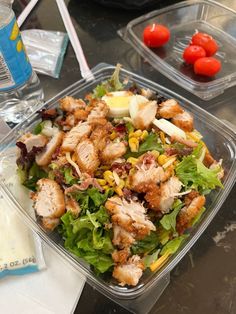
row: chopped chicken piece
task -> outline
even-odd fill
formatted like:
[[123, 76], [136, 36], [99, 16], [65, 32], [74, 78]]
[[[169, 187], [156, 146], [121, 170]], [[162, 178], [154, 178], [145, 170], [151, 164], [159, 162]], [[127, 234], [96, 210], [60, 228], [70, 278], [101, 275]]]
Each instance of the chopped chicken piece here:
[[84, 109], [86, 106], [85, 102], [81, 99], [76, 99], [70, 96], [66, 96], [65, 98], [59, 100], [60, 106], [60, 107], [63, 111], [72, 113], [73, 112], [77, 109]]
[[127, 147], [124, 142], [111, 142], [107, 144], [101, 153], [101, 158], [103, 162], [108, 163], [112, 162], [114, 160], [121, 157], [126, 153]]
[[140, 169], [130, 176], [131, 189], [139, 193], [144, 193], [148, 191], [150, 186], [150, 184], [158, 184], [158, 183], [166, 181], [171, 175], [167, 170], [166, 173], [162, 167], [151, 167], [148, 169]]
[[60, 146], [63, 139], [64, 133], [60, 131], [59, 132], [55, 134], [47, 144], [44, 150], [40, 153], [36, 155], [36, 163], [40, 166], [47, 166], [51, 161], [53, 155], [57, 148]]
[[205, 196], [201, 195], [196, 197], [191, 201], [190, 205], [183, 207], [180, 211], [177, 217], [177, 221], [176, 226], [177, 230], [179, 233], [183, 233], [184, 230], [191, 226], [191, 223], [192, 221], [196, 216], [199, 212], [201, 208], [205, 205]]
[[82, 109], [76, 109], [73, 114], [76, 120], [80, 121], [81, 120], [85, 120], [83, 121], [87, 120], [88, 114], [89, 114], [86, 110]]
[[193, 131], [193, 118], [191, 114], [189, 112], [185, 111], [184, 112], [176, 115], [171, 119], [172, 123], [176, 125], [178, 127], [182, 129], [186, 132], [190, 132]]
[[142, 275], [144, 268], [144, 267], [143, 263], [138, 255], [134, 255], [130, 258], [129, 258], [128, 262], [124, 264], [115, 266], [114, 269], [113, 273], [113, 277], [118, 280], [119, 284], [122, 286], [128, 285], [132, 286], [136, 286], [138, 284], [139, 280]]
[[115, 263], [119, 263], [123, 264], [128, 261], [127, 260], [130, 255], [130, 250], [129, 248], [125, 248], [121, 250], [115, 250], [112, 254], [112, 258]]
[[72, 114], [68, 114], [66, 117], [65, 122], [64, 120], [62, 124], [63, 126], [63, 130], [69, 130], [73, 127], [75, 126], [76, 122], [75, 116]]
[[41, 221], [42, 227], [48, 231], [52, 231], [59, 225], [60, 221], [60, 219], [58, 218], [52, 218], [46, 217], [42, 217]]
[[99, 161], [97, 151], [92, 141], [88, 139], [83, 139], [77, 146], [75, 152], [76, 150], [76, 155], [77, 163], [82, 172], [85, 172], [93, 176], [94, 170], [95, 172], [98, 167], [100, 162]]
[[119, 247], [120, 248], [125, 248], [130, 246], [131, 245], [135, 242], [135, 238], [134, 237], [135, 235], [129, 232], [128, 232], [123, 228], [116, 224], [113, 224], [113, 241], [112, 239], [113, 244]]
[[135, 115], [136, 116], [131, 117], [133, 121], [133, 123], [136, 129], [139, 129], [144, 130], [149, 128], [155, 118], [156, 113], [157, 109], [157, 105], [156, 101], [147, 101], [147, 102], [139, 104], [138, 107], [138, 109]]
[[132, 201], [128, 202], [124, 199], [122, 199], [117, 196], [113, 196], [107, 200], [105, 206], [111, 215], [111, 219], [114, 224], [117, 224], [129, 232], [134, 233], [140, 238], [144, 237], [149, 234], [151, 230], [156, 230], [156, 228], [152, 222], [148, 218], [146, 215], [146, 210], [144, 206], [139, 202]]
[[99, 124], [103, 125], [107, 123], [106, 116], [107, 116], [109, 112], [109, 108], [105, 102], [101, 100], [95, 104], [93, 108], [90, 112], [88, 116], [87, 121], [90, 124]]
[[34, 198], [33, 198], [35, 202], [34, 205], [36, 212], [39, 216], [50, 218], [58, 218], [62, 216], [65, 212], [65, 205], [64, 194], [60, 187], [58, 183], [51, 179], [45, 178], [41, 178], [37, 183], [38, 188], [39, 188], [37, 193], [35, 193]]
[[79, 123], [68, 132], [66, 134], [64, 138], [62, 143], [61, 150], [64, 151], [73, 152], [81, 139], [86, 136], [90, 136], [89, 135], [91, 131], [91, 126], [85, 122], [83, 123]]
[[203, 162], [205, 166], [209, 168], [215, 161], [215, 160], [209, 152], [207, 151], [204, 158]]
[[168, 119], [175, 117], [176, 115], [184, 112], [184, 111], [181, 107], [176, 100], [172, 99], [169, 99], [163, 102], [159, 105], [160, 107], [158, 110], [159, 115], [163, 118]]
[[163, 213], [168, 213], [174, 201], [175, 194], [180, 192], [182, 185], [180, 181], [177, 177], [173, 176], [166, 182], [161, 184], [160, 187], [156, 186], [153, 185], [152, 189], [149, 190], [145, 196], [145, 198], [149, 204], [150, 208], [154, 210], [159, 210]]
[[18, 140], [26, 145], [27, 152], [29, 152], [31, 151], [33, 147], [43, 147], [47, 144], [48, 140], [49, 139], [45, 136], [40, 134], [36, 135], [30, 133], [26, 133]]
[[103, 151], [104, 147], [105, 148], [109, 133], [112, 129], [112, 125], [108, 122], [104, 125], [96, 125], [90, 137], [90, 139], [94, 144], [98, 151]]
[[187, 194], [184, 198], [184, 202], [186, 206], [190, 205], [190, 204], [194, 198], [197, 198], [195, 197], [199, 196], [199, 192], [195, 190], [192, 190], [191, 192]]
[[81, 211], [81, 209], [77, 201], [73, 198], [69, 196], [67, 196], [66, 195], [65, 200], [66, 211], [70, 211], [73, 215], [74, 217], [78, 217]]

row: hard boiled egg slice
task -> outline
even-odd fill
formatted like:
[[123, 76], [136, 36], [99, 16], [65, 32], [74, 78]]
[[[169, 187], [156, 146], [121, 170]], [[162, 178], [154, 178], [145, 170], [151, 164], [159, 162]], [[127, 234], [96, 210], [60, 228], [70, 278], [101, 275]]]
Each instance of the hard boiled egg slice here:
[[102, 97], [102, 100], [106, 102], [110, 109], [109, 116], [112, 117], [124, 117], [129, 116], [129, 105], [131, 100], [133, 96], [133, 93], [129, 91], [114, 91], [116, 92], [111, 92], [107, 94]]

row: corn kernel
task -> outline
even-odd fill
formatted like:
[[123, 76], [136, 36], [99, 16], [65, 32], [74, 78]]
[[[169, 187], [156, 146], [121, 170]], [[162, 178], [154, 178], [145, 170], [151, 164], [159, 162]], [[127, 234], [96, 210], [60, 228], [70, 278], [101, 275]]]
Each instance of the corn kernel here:
[[159, 159], [157, 158], [161, 155], [160, 154], [157, 150], [153, 150], [151, 151], [152, 155], [156, 158], [154, 159]]
[[135, 132], [134, 131], [135, 137], [139, 138], [141, 136], [143, 132], [141, 130], [137, 130]]
[[138, 159], [133, 157], [129, 157], [127, 160], [127, 162], [131, 163], [133, 166], [137, 163]]
[[161, 130], [160, 132], [160, 137], [162, 144], [165, 144], [166, 142], [165, 136], [163, 132]]
[[121, 188], [118, 186], [114, 188], [115, 191], [119, 196], [123, 196], [123, 192]]
[[123, 189], [125, 185], [125, 181], [122, 179], [121, 178], [118, 186], [122, 189]]
[[114, 130], [110, 135], [110, 139], [113, 140], [116, 138], [117, 138], [117, 134]]
[[102, 188], [106, 191], [111, 188], [107, 185], [104, 185]]
[[145, 140], [147, 138], [148, 134], [147, 130], [144, 130], [141, 135], [140, 138], [141, 141]]
[[132, 137], [132, 138], [129, 139], [129, 145], [131, 152], [138, 152], [139, 146], [139, 142], [137, 138]]
[[134, 133], [135, 134], [134, 132], [130, 132], [129, 134], [129, 138], [134, 137], [135, 137]]
[[105, 186], [107, 182], [105, 181], [107, 180], [101, 179], [97, 179], [97, 181], [101, 186]]
[[158, 163], [161, 165], [163, 165], [167, 162], [168, 158], [166, 155], [162, 154], [158, 157]]
[[114, 186], [114, 184], [115, 184], [113, 175], [111, 171], [108, 170], [104, 172], [103, 176], [106, 181], [110, 186]]

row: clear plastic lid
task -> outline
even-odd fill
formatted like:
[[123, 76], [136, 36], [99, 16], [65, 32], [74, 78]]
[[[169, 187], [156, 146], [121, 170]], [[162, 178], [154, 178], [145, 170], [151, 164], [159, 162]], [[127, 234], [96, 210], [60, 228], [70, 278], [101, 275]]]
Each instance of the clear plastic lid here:
[[[236, 84], [236, 60], [235, 56], [236, 42], [236, 12], [218, 3], [211, 1], [194, 0], [192, 1], [186, 1], [158, 10], [146, 14], [129, 22], [125, 29], [120, 30], [119, 34], [139, 52], [152, 66], [177, 84], [201, 98], [205, 100], [211, 99], [224, 92], [224, 90]], [[222, 66], [221, 70], [213, 77], [208, 78], [203, 76], [194, 74], [192, 67], [184, 64], [182, 56], [184, 50], [188, 45], [192, 36], [196, 31], [206, 33], [214, 37], [219, 47], [215, 57], [221, 61]], [[162, 24], [169, 28], [171, 35], [169, 42], [164, 47], [152, 49], [146, 46], [143, 42], [143, 31], [146, 26], [155, 23]]]
[[[218, 160], [222, 158], [225, 175], [223, 181], [224, 189], [217, 189], [211, 192], [207, 197], [206, 210], [201, 217], [200, 221], [192, 228], [190, 235], [183, 243], [179, 249], [168, 261], [162, 268], [155, 272], [146, 270], [137, 287], [121, 287], [110, 277], [99, 277], [90, 269], [89, 265], [66, 250], [63, 246], [63, 241], [60, 235], [54, 231], [50, 233], [46, 233], [40, 226], [32, 213], [32, 203], [29, 199], [28, 192], [19, 182], [15, 174], [15, 185], [18, 185], [17, 194], [14, 192], [17, 190], [10, 185], [0, 183], [0, 187], [4, 195], [12, 206], [19, 212], [24, 221], [46, 241], [58, 254], [69, 262], [73, 268], [85, 276], [93, 286], [113, 300], [130, 309], [138, 313], [145, 313], [152, 307], [168, 283], [169, 277], [169, 273], [187, 252], [200, 236], [212, 220], [225, 200], [235, 182], [236, 174], [236, 136], [233, 130], [221, 121], [207, 112], [186, 99], [153, 82], [128, 71], [122, 69], [121, 74], [121, 80], [129, 78], [130, 82], [136, 82], [140, 87], [149, 88], [168, 98], [174, 98], [185, 108], [194, 115], [195, 128], [201, 132], [208, 147], [214, 157]], [[2, 174], [6, 183], [13, 178], [9, 174], [9, 169], [16, 169], [16, 151], [15, 144], [18, 138], [24, 133], [28, 131], [33, 130], [40, 120], [40, 114], [36, 111], [27, 120], [20, 124], [7, 135], [0, 145], [0, 168], [2, 168]], [[59, 99], [66, 96], [71, 96], [82, 98], [99, 84], [111, 76], [115, 67], [102, 64], [93, 69], [94, 80], [87, 82], [83, 79], [70, 86], [45, 104], [47, 108], [57, 107]]]

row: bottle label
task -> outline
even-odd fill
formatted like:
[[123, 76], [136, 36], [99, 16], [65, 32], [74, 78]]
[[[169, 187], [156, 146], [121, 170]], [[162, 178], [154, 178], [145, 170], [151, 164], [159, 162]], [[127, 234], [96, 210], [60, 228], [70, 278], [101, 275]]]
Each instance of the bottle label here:
[[26, 53], [24, 45], [22, 41], [21, 35], [15, 18], [14, 16], [9, 24], [0, 29], [0, 92], [9, 90], [14, 89], [23, 84], [29, 79], [32, 73], [32, 68]]

